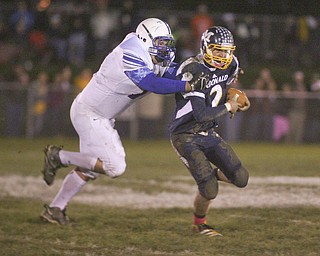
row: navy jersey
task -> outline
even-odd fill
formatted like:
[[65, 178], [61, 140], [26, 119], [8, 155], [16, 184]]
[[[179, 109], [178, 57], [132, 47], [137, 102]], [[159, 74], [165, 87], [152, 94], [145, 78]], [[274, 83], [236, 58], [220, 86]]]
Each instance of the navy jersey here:
[[177, 72], [177, 78], [184, 81], [190, 81], [194, 75], [200, 72], [209, 73], [210, 75], [210, 80], [205, 89], [186, 93], [175, 93], [176, 107], [174, 118], [169, 127], [171, 133], [176, 134], [185, 132], [190, 133], [195, 133], [208, 130], [218, 125], [217, 118], [228, 113], [228, 111], [225, 105], [228, 86], [230, 85], [235, 78], [239, 70], [239, 64], [237, 59], [234, 55], [232, 62], [227, 69], [223, 70], [209, 67], [202, 61], [202, 56], [198, 54], [198, 56], [190, 58], [182, 63]]

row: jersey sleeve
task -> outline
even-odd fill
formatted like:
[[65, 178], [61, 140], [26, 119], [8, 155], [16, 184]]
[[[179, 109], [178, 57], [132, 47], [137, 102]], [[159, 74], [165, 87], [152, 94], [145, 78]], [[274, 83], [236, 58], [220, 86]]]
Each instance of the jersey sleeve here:
[[123, 70], [126, 72], [135, 71], [133, 70], [140, 69], [148, 69], [149, 73], [152, 72], [148, 67], [147, 63], [140, 57], [130, 51], [125, 51], [124, 50], [122, 59], [123, 65]]
[[[141, 79], [140, 80], [141, 76], [135, 74], [136, 72], [140, 72], [138, 69], [135, 73], [135, 71], [130, 72], [126, 72], [126, 75], [138, 86], [142, 89], [151, 92], [158, 94], [170, 94], [180, 92], [185, 92], [185, 85], [186, 83], [182, 81], [158, 77], [153, 73], [152, 72], [145, 76]], [[139, 80], [133, 80], [139, 77]]]
[[205, 122], [214, 121], [215, 119], [228, 113], [228, 111], [225, 105], [219, 105], [215, 107], [207, 106], [205, 102], [205, 97], [204, 93], [198, 92], [191, 92], [183, 95], [183, 97], [187, 97], [190, 101], [192, 106], [193, 111], [193, 115], [196, 121], [199, 122]]
[[173, 79], [157, 77], [153, 71], [149, 69], [147, 65], [142, 59], [130, 52], [123, 52], [123, 58], [124, 72], [129, 79], [135, 84], [142, 89], [151, 92], [158, 94], [170, 94], [180, 92], [185, 92], [185, 82]]
[[163, 77], [171, 79], [176, 79], [177, 70], [178, 68], [178, 64], [176, 63], [171, 63], [169, 67], [167, 69], [163, 76]]

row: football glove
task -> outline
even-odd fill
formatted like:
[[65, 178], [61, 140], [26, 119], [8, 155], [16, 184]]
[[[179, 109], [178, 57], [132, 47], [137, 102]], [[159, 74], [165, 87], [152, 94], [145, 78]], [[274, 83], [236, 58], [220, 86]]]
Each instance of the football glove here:
[[200, 73], [195, 74], [192, 79], [189, 83], [191, 87], [191, 91], [197, 90], [201, 90], [205, 89], [205, 88], [208, 83], [210, 79], [210, 74], [205, 74], [204, 72], [200, 72]]

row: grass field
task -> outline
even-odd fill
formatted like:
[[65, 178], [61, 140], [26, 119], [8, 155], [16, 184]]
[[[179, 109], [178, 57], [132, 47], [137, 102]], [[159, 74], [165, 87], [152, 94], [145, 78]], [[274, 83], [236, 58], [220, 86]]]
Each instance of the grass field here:
[[[192, 216], [192, 199], [195, 187], [193, 181], [173, 151], [168, 141], [124, 141], [128, 167], [125, 175], [117, 179], [102, 177], [89, 185], [90, 189], [81, 192], [78, 199], [71, 202], [68, 208], [68, 212], [75, 224], [67, 228], [43, 223], [39, 218], [43, 203], [48, 203], [56, 192], [69, 168], [59, 171], [55, 184], [50, 188], [44, 185], [40, 173], [43, 157], [41, 150], [48, 143], [63, 144], [66, 150], [77, 150], [77, 140], [68, 138], [49, 138], [35, 140], [13, 139], [0, 139], [0, 255], [172, 255], [244, 255], [249, 256], [270, 255], [320, 255], [319, 237], [320, 233], [319, 208], [320, 149], [319, 145], [254, 144], [250, 143], [234, 144], [234, 148], [250, 172], [253, 183], [243, 190], [235, 189], [222, 186], [217, 199], [230, 196], [252, 201], [249, 207], [236, 204], [226, 207], [222, 203], [219, 207], [210, 209], [208, 217], [209, 224], [213, 225], [225, 236], [213, 238], [203, 237], [191, 232], [190, 227]], [[188, 202], [182, 206], [162, 207], [160, 203], [176, 199], [177, 195]], [[135, 197], [143, 195], [152, 200], [141, 203], [141, 207], [132, 207], [136, 204]], [[292, 178], [293, 183], [283, 183], [269, 179], [279, 177]], [[273, 199], [281, 200], [269, 207], [261, 207], [261, 203], [267, 203]], [[286, 206], [285, 201], [298, 201], [303, 198], [305, 203]], [[263, 189], [265, 196], [255, 192], [257, 188]], [[290, 199], [280, 198], [285, 195], [292, 195]], [[117, 205], [117, 200], [124, 200], [128, 198]], [[100, 195], [94, 194], [94, 188]]]

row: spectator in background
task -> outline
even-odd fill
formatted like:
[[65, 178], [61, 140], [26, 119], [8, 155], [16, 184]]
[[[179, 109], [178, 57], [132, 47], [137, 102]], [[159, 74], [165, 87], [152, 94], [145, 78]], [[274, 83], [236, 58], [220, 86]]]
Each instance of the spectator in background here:
[[279, 46], [284, 46], [284, 49], [280, 52], [285, 53], [283, 57], [291, 66], [296, 67], [296, 65], [300, 62], [297, 62], [297, 61], [299, 54], [299, 40], [297, 32], [297, 22], [295, 17], [290, 15], [286, 19], [284, 26], [284, 43]]
[[310, 89], [311, 89], [312, 92], [320, 92], [320, 73], [314, 73], [312, 76]]
[[258, 56], [260, 54], [261, 44], [259, 44], [260, 35], [260, 31], [253, 18], [251, 15], [246, 15], [245, 18], [236, 25], [235, 34], [236, 39], [238, 43], [237, 52], [238, 55], [243, 67], [248, 67], [250, 62], [251, 64]]
[[66, 95], [63, 89], [62, 88], [62, 72], [57, 72], [54, 76], [54, 80], [49, 89], [47, 106], [47, 110], [45, 118], [46, 128], [46, 135], [53, 136], [61, 135], [64, 127], [64, 123], [63, 123], [65, 111], [64, 106]]
[[307, 117], [308, 122], [306, 126], [308, 130], [305, 134], [305, 138], [307, 142], [320, 142], [320, 110], [319, 112], [320, 106], [320, 74], [315, 72], [312, 76], [310, 89], [314, 94], [315, 97], [308, 100]]
[[[310, 56], [313, 52], [310, 46], [310, 32], [314, 39], [313, 30], [316, 26], [308, 17], [302, 16], [298, 17], [292, 16], [288, 16], [284, 29], [285, 33], [284, 43], [285, 51], [280, 51], [285, 53], [284, 59], [285, 57], [294, 68], [298, 68], [302, 65], [306, 66], [310, 66], [313, 56]], [[305, 51], [306, 48], [311, 49], [310, 51]]]
[[72, 31], [68, 39], [68, 59], [69, 63], [74, 65], [77, 66], [82, 66], [85, 61], [85, 57], [87, 41], [87, 33], [84, 28], [84, 21], [81, 17], [77, 17], [73, 22], [72, 27]]
[[10, 88], [7, 94], [5, 106], [6, 136], [19, 136], [23, 135], [23, 131], [26, 111], [26, 103], [25, 105], [26, 99], [27, 91], [30, 79], [29, 75], [22, 65], [18, 64], [14, 66], [13, 73], [12, 88]]
[[[16, 58], [21, 50], [21, 49], [18, 45], [11, 42], [11, 36], [12, 38], [10, 27], [8, 23], [4, 13], [6, 13], [0, 8], [0, 65], [7, 65], [8, 68], [8, 64], [12, 65], [12, 60]], [[3, 80], [3, 73], [1, 73], [0, 76], [0, 80]]]
[[51, 46], [54, 52], [54, 60], [59, 63], [61, 62], [65, 62], [67, 59], [68, 54], [67, 56], [68, 40], [67, 42], [68, 34], [68, 24], [65, 19], [65, 18], [62, 13], [57, 12], [53, 13], [49, 19], [49, 23], [48, 34], [50, 46]]
[[[309, 55], [311, 55], [311, 66], [313, 66], [315, 62], [316, 64], [320, 58], [320, 46], [319, 42], [320, 32], [320, 21], [317, 17], [313, 16], [309, 16], [307, 17], [307, 21], [309, 28], [309, 39], [308, 46], [307, 46], [309, 50], [308, 51]], [[305, 51], [304, 54], [306, 53]]]
[[194, 52], [196, 53], [198, 52], [200, 47], [199, 42], [204, 31], [215, 24], [212, 16], [208, 13], [208, 5], [205, 3], [199, 3], [196, 8], [196, 12], [192, 18], [191, 21], [191, 27], [193, 36], [194, 48]]
[[[189, 39], [192, 37], [191, 32], [190, 30], [185, 28], [181, 28], [179, 32], [179, 37], [177, 43], [177, 62], [179, 62], [183, 61], [191, 56], [195, 55], [196, 51], [194, 49], [194, 45], [192, 40]], [[200, 48], [200, 46], [197, 47]]]
[[273, 113], [274, 111], [273, 120], [273, 130], [272, 137], [273, 141], [278, 142], [286, 141], [287, 136], [289, 131], [289, 121], [288, 112], [291, 106], [291, 99], [288, 99], [288, 94], [291, 90], [290, 84], [288, 83], [284, 83], [281, 88], [282, 92], [280, 96], [279, 97], [275, 99], [273, 106]]
[[77, 95], [82, 91], [91, 79], [93, 75], [91, 68], [85, 67], [87, 68], [83, 68], [80, 73], [75, 76], [74, 81], [74, 94]]
[[293, 72], [291, 87], [291, 91], [296, 92], [297, 93], [292, 101], [292, 106], [289, 112], [289, 125], [290, 127], [288, 137], [288, 142], [295, 143], [300, 143], [303, 141], [305, 124], [306, 118], [306, 99], [304, 94], [307, 90], [307, 87], [305, 83], [305, 76], [304, 72], [300, 71]]
[[294, 61], [296, 61], [298, 63], [302, 63], [306, 66], [310, 66], [311, 58], [310, 54], [308, 53], [309, 52], [304, 50], [307, 48], [308, 48], [310, 32], [309, 27], [308, 21], [306, 16], [300, 16], [298, 19], [298, 25], [297, 30], [299, 41], [299, 52], [298, 59]]
[[[192, 32], [189, 27], [184, 27], [182, 26], [183, 22], [175, 15], [170, 15], [168, 18], [168, 22], [172, 30], [174, 37], [176, 41], [176, 49], [177, 49], [175, 62], [179, 63], [179, 62], [183, 61], [191, 56], [195, 55], [194, 46], [194, 42], [189, 38], [192, 38]], [[200, 48], [200, 45], [197, 47]], [[198, 48], [197, 51], [199, 50]]]
[[28, 37], [28, 33], [30, 32], [34, 25], [35, 19], [34, 14], [29, 9], [26, 1], [18, 1], [17, 4], [17, 8], [12, 14], [9, 19], [10, 25], [11, 25], [15, 35], [15, 41], [21, 45], [25, 45], [27, 41]]
[[72, 22], [70, 34], [68, 40], [68, 57], [69, 63], [76, 66], [80, 66], [84, 64], [86, 55], [86, 51], [88, 40], [88, 29], [86, 25], [89, 23], [89, 18], [86, 14], [86, 7], [80, 2], [74, 2], [74, 12], [71, 16], [71, 24]]
[[121, 32], [119, 36], [119, 41], [123, 39], [125, 35], [133, 31], [135, 31], [135, 29], [140, 21], [137, 14], [136, 5], [135, 5], [133, 0], [124, 0], [122, 4], [122, 6], [120, 10], [120, 16]]
[[[67, 112], [70, 108], [71, 104], [73, 100], [74, 85], [72, 83], [72, 75], [73, 75], [71, 67], [68, 65], [63, 68], [61, 72], [61, 88], [64, 96], [63, 97], [63, 101], [62, 105], [63, 113]], [[68, 116], [64, 115], [60, 121], [63, 124], [61, 132], [65, 135], [70, 135], [73, 130], [72, 127], [71, 123]]]
[[253, 107], [251, 111], [251, 116], [249, 120], [250, 130], [250, 134], [247, 135], [250, 140], [259, 140], [266, 141], [271, 140], [272, 136], [272, 112], [271, 93], [277, 89], [277, 85], [271, 73], [270, 69], [264, 68], [260, 71], [259, 75], [254, 84], [254, 88], [255, 97], [252, 97], [251, 104]]
[[50, 59], [50, 54], [49, 47], [48, 38], [45, 32], [40, 30], [34, 30], [29, 33], [28, 41], [30, 46], [29, 50], [33, 52], [32, 53], [33, 58], [40, 62], [44, 64], [48, 63]]
[[28, 41], [29, 45], [28, 50], [32, 53], [31, 58], [41, 65], [45, 65], [49, 63], [53, 55], [50, 47], [49, 46], [48, 34], [49, 20], [48, 12], [45, 8], [41, 8], [38, 3], [37, 7], [34, 11], [35, 21], [33, 28], [28, 35]]
[[118, 25], [118, 19], [115, 13], [108, 10], [109, 0], [101, 0], [96, 2], [97, 6], [96, 5], [97, 10], [91, 18], [90, 23], [94, 41], [95, 43], [95, 53], [97, 56], [101, 54], [105, 55], [112, 47], [113, 41], [111, 37], [113, 31]]
[[27, 132], [27, 136], [32, 138], [36, 136], [40, 135], [43, 129], [44, 119], [47, 108], [47, 100], [49, 88], [49, 74], [45, 71], [41, 71], [37, 76], [37, 77], [31, 84], [28, 91], [28, 109]]

